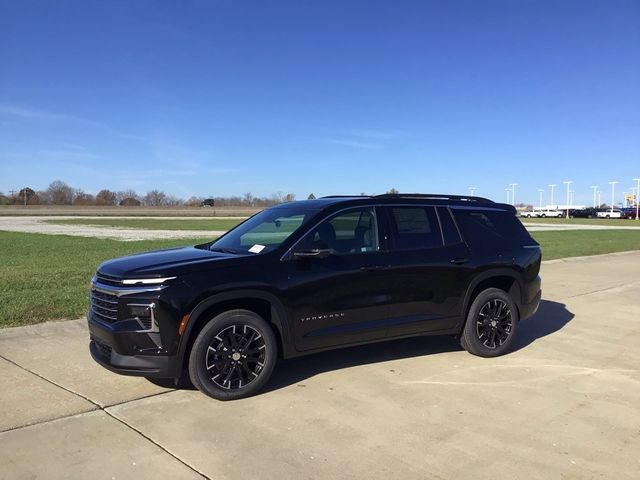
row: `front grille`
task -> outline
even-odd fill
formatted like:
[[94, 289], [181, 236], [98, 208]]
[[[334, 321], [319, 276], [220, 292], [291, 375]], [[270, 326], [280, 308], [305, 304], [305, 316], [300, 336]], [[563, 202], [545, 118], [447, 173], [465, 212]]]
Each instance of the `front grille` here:
[[112, 323], [118, 320], [118, 297], [114, 294], [107, 293], [98, 290], [92, 289], [90, 295], [91, 308], [92, 312], [98, 319], [108, 323]]
[[118, 286], [118, 287], [123, 285], [122, 279], [119, 278], [114, 276], [108, 275], [98, 272], [96, 274], [96, 280], [100, 283], [104, 285], [114, 286]]
[[108, 359], [110, 359], [112, 350], [112, 347], [99, 341], [94, 339], [94, 341], [96, 348], [98, 354], [102, 357]]

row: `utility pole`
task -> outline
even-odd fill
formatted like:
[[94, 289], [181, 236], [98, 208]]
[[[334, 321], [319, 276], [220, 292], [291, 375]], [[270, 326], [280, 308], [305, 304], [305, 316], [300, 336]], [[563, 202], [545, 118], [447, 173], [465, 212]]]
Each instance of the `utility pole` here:
[[591, 185], [593, 186], [589, 187], [593, 189], [593, 208], [596, 208], [596, 193], [599, 187], [600, 186]]
[[510, 183], [512, 184], [508, 184], [512, 187], [512, 197], [511, 195], [512, 204], [515, 208], [515, 187], [519, 184], [517, 183]]
[[26, 186], [23, 190], [24, 194], [24, 205], [26, 208], [27, 204], [27, 189]]
[[470, 195], [472, 196], [476, 195], [475, 194], [476, 187], [474, 186], [469, 186], [468, 189], [469, 187]]
[[538, 189], [539, 195], [539, 208], [542, 210], [543, 197], [544, 189]]
[[511, 189], [509, 188], [505, 188], [506, 194], [507, 194], [507, 198], [506, 203], [509, 204], [510, 202], [510, 193]]
[[554, 209], [555, 208], [554, 199], [554, 190], [556, 186], [556, 184], [549, 184], [551, 185], [547, 185], [551, 188], [551, 205]]
[[599, 208], [602, 204], [601, 198], [602, 194], [602, 190], [598, 190], [598, 206]]
[[615, 199], [615, 184], [619, 183], [616, 181], [609, 181], [608, 183], [610, 184], [612, 188], [611, 207], [611, 213], [613, 212]]
[[570, 191], [570, 185], [574, 182], [572, 181], [563, 181], [563, 183], [567, 185], [567, 197], [566, 195], [567, 205], [566, 218], [569, 218], [569, 213], [570, 215], [569, 209], [570, 199], [569, 201]]
[[634, 178], [633, 180], [637, 182], [636, 191], [636, 195], [634, 199], [636, 204], [636, 220], [639, 220], [640, 200], [640, 177], [638, 178]]

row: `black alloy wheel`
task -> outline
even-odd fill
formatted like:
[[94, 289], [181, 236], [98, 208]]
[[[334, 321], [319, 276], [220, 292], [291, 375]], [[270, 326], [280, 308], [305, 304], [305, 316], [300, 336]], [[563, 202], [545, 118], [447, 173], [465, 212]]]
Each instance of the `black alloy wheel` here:
[[249, 384], [257, 378], [264, 367], [266, 348], [264, 337], [254, 328], [246, 324], [235, 324], [225, 328], [214, 336], [213, 340], [207, 348], [207, 353], [204, 360], [206, 369], [211, 374], [211, 380], [221, 388], [232, 390], [241, 388]]
[[460, 341], [463, 348], [472, 354], [484, 357], [493, 357], [502, 355], [509, 350], [517, 331], [519, 318], [517, 308], [515, 304], [508, 293], [498, 288], [489, 288], [477, 294], [469, 309], [465, 325], [461, 333]]
[[478, 315], [476, 322], [476, 334], [484, 346], [491, 349], [495, 349], [505, 343], [511, 333], [513, 322], [511, 312], [508, 305], [502, 299], [492, 299], [483, 305]]
[[277, 346], [275, 334], [270, 325], [258, 315], [251, 311], [238, 309], [221, 313], [212, 319], [202, 328], [195, 341], [191, 350], [188, 367], [190, 380], [201, 392], [220, 400], [230, 400], [242, 398], [255, 394], [267, 383], [276, 363], [277, 355]]

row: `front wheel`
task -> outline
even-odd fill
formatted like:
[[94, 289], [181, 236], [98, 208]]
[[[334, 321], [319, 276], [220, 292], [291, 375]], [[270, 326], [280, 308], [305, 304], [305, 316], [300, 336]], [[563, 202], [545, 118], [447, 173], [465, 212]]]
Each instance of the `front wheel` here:
[[502, 355], [509, 350], [516, 332], [518, 324], [518, 314], [516, 306], [508, 294], [502, 290], [494, 288], [490, 288], [481, 292], [472, 303], [461, 337], [461, 346], [470, 353], [483, 357], [494, 357]]
[[189, 359], [189, 375], [192, 382], [199, 390], [207, 395], [220, 400], [233, 400], [253, 395], [267, 383], [276, 363], [277, 347], [275, 335], [267, 322], [254, 312], [238, 309], [221, 313], [208, 322], [198, 335], [193, 345]]

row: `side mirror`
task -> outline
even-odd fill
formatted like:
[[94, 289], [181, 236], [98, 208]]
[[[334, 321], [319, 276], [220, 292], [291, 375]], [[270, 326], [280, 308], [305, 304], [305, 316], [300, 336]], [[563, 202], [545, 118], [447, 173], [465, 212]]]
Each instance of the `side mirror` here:
[[315, 249], [311, 250], [294, 252], [294, 258], [325, 258], [331, 255], [331, 250], [327, 249]]

